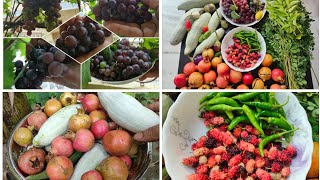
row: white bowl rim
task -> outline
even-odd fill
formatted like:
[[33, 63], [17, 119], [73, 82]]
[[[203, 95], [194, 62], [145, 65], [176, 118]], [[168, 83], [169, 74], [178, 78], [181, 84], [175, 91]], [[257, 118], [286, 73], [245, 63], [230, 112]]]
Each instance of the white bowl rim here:
[[223, 10], [223, 6], [221, 5], [223, 0], [220, 0], [219, 5], [222, 16], [231, 24], [235, 26], [243, 27], [247, 27], [252, 26], [256, 24], [261, 21], [264, 17], [266, 13], [266, 0], [259, 0], [265, 3], [265, 6], [263, 10], [262, 9], [263, 14], [260, 20], [255, 20], [254, 22], [246, 24], [241, 24], [233, 22], [226, 14], [224, 14]]
[[[225, 63], [231, 68], [237, 71], [242, 72], [247, 72], [252, 71], [260, 66], [266, 54], [266, 44], [264, 39], [260, 32], [253, 28], [249, 27], [237, 27], [228, 32], [224, 37], [222, 41], [221, 48], [222, 46], [221, 53], [221, 54]], [[227, 61], [224, 45], [224, 44], [228, 44], [229, 40], [228, 38], [227, 40], [228, 35], [233, 34], [242, 30], [247, 31], [254, 31], [257, 33], [258, 37], [258, 39], [261, 39], [260, 43], [262, 48], [261, 48], [260, 52], [259, 52], [261, 56], [253, 67], [249, 68], [243, 69], [236, 67]]]

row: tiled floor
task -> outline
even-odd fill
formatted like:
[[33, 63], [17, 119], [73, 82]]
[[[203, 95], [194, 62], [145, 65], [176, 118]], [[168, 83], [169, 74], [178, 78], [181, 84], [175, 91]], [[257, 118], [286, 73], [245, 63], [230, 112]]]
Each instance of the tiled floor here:
[[[163, 89], [174, 89], [175, 87], [173, 83], [173, 77], [177, 74], [179, 59], [180, 48], [180, 44], [176, 46], [173, 46], [168, 42], [172, 31], [172, 27], [175, 27], [177, 22], [179, 18], [183, 13], [183, 11], [176, 11], [176, 7], [178, 3], [184, 0], [164, 0], [162, 4], [163, 4], [163, 20], [162, 18], [163, 26], [163, 38], [163, 54], [162, 63], [163, 61], [162, 70], [163, 68], [162, 77]], [[309, 12], [312, 12], [312, 16], [315, 21], [312, 24], [312, 29], [315, 35], [316, 46], [314, 52], [314, 59], [312, 62], [312, 68], [317, 75], [313, 74], [313, 80], [314, 88], [319, 88], [319, 85], [316, 79], [319, 79], [319, 0], [303, 0]]]

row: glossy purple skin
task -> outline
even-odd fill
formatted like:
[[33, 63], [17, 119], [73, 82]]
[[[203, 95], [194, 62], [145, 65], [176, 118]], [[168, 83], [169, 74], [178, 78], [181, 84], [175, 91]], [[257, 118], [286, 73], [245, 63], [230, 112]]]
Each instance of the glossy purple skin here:
[[202, 55], [198, 55], [194, 58], [194, 62], [197, 66], [199, 63], [199, 62], [203, 60], [203, 59]]

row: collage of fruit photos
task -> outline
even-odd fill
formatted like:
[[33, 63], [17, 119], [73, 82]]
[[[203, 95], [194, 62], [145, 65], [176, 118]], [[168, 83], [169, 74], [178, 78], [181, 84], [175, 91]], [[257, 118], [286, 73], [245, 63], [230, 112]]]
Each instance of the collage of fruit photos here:
[[319, 16], [319, 0], [3, 0], [0, 13], [3, 20], [1, 43], [3, 49], [0, 64], [2, 84], [0, 98], [2, 122], [0, 126], [2, 130], [0, 153], [1, 180], [204, 180], [319, 180]]

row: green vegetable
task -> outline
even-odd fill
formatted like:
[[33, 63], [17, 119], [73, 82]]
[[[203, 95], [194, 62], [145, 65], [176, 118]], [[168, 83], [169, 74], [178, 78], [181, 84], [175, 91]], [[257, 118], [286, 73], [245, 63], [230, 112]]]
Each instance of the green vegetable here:
[[203, 99], [201, 99], [199, 104], [201, 104], [213, 98], [217, 93], [218, 92], [212, 92], [208, 94], [205, 96], [201, 98]]
[[243, 105], [242, 108], [244, 112], [247, 116], [253, 126], [260, 132], [262, 136], [265, 136], [265, 134], [262, 128], [261, 128], [257, 119], [255, 116], [254, 112], [246, 105]]
[[217, 104], [219, 105], [215, 105], [207, 106], [205, 109], [205, 110], [210, 111], [231, 111], [238, 110], [242, 110], [242, 108], [240, 107], [233, 107], [228, 105], [222, 104]]
[[230, 131], [240, 123], [242, 122], [249, 123], [250, 123], [250, 122], [247, 116], [243, 115], [244, 116], [239, 116], [233, 119], [232, 121], [228, 126], [228, 131]]
[[285, 120], [281, 118], [274, 117], [270, 117], [266, 118], [264, 117], [259, 118], [266, 121], [270, 124], [272, 124], [282, 129], [288, 130], [292, 130], [293, 129], [292, 125]]
[[277, 108], [283, 107], [285, 105], [289, 102], [289, 97], [285, 103], [280, 105], [276, 105], [265, 102], [244, 102], [244, 104], [251, 106], [257, 107], [265, 110], [273, 110]]
[[[310, 17], [310, 13], [306, 11], [305, 7], [303, 7], [301, 3], [298, 3], [295, 12], [296, 12], [302, 15], [303, 13], [304, 18], [297, 18], [294, 22], [290, 17], [294, 16], [295, 13], [285, 16], [276, 13], [279, 11], [273, 12], [272, 6], [268, 9], [269, 15], [271, 15], [270, 19], [267, 17], [264, 22], [260, 23], [262, 24], [260, 31], [265, 40], [267, 48], [267, 53], [271, 54], [273, 58], [275, 65], [280, 68], [284, 71], [286, 84], [289, 89], [305, 89], [307, 84], [306, 77], [306, 73], [310, 66], [310, 62], [312, 58], [312, 53], [315, 44], [313, 34], [311, 31], [311, 22], [313, 21]], [[284, 25], [289, 26], [288, 29], [293, 27], [298, 30], [297, 35], [302, 37], [297, 39], [296, 35], [289, 33], [280, 25], [278, 25], [277, 21], [285, 21]], [[292, 23], [296, 23], [297, 27], [302, 26], [299, 29], [291, 25]]]
[[273, 141], [283, 136], [288, 133], [294, 132], [294, 131], [298, 129], [294, 129], [292, 130], [283, 132], [271, 135], [263, 138], [263, 139], [259, 144], [259, 150], [261, 157], [264, 157], [264, 148], [268, 143]]
[[253, 92], [251, 93], [245, 93], [237, 95], [232, 97], [233, 99], [237, 99], [237, 100], [245, 102], [245, 101], [249, 101], [253, 99], [257, 96], [263, 92]]
[[230, 120], [233, 120], [234, 119], [234, 115], [233, 115], [232, 111], [225, 111], [226, 114]]
[[240, 106], [234, 99], [227, 97], [215, 97], [213, 98], [207, 102], [207, 105], [222, 104], [230, 105], [231, 106], [236, 107], [240, 107]]
[[256, 31], [253, 32], [249, 31], [241, 31], [234, 34], [234, 37], [240, 40], [241, 45], [244, 44], [248, 44], [249, 48], [250, 48], [249, 53], [252, 51], [259, 51], [261, 50], [261, 46], [259, 40], [258, 41], [258, 36]]
[[241, 16], [234, 11], [232, 11], [231, 14], [231, 18], [234, 19], [239, 19]]
[[282, 115], [278, 112], [272, 111], [262, 110], [264, 111], [259, 112], [256, 117], [258, 118], [263, 117], [276, 117], [280, 118]]
[[199, 41], [198, 39], [199, 43], [200, 43], [207, 39], [211, 34], [211, 33], [212, 32], [208, 31], [206, 32], [200, 36]]

